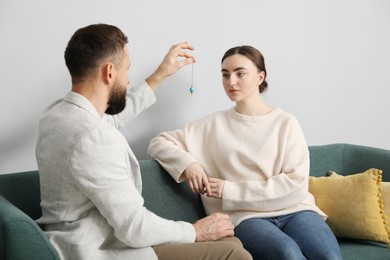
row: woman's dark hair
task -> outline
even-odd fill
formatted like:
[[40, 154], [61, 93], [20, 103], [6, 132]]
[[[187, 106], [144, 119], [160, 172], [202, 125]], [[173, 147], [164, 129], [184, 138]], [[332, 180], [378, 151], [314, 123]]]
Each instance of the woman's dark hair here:
[[82, 28], [78, 29], [73, 35], [69, 41], [65, 51], [65, 62], [72, 78], [72, 83], [75, 84], [81, 81], [95, 71], [103, 61], [108, 60], [112, 62], [115, 66], [119, 66], [122, 61], [124, 53], [123, 48], [128, 42], [127, 36], [118, 28], [114, 26], [105, 24], [95, 24]]
[[229, 57], [235, 54], [239, 54], [244, 56], [246, 57], [254, 63], [258, 70], [258, 72], [260, 72], [264, 71], [264, 80], [260, 86], [259, 87], [259, 92], [262, 93], [268, 88], [268, 84], [266, 81], [266, 76], [267, 74], [263, 55], [255, 48], [251, 46], [245, 45], [241, 46], [239, 46], [231, 48], [230, 49], [226, 51], [222, 58], [221, 63], [228, 57]]

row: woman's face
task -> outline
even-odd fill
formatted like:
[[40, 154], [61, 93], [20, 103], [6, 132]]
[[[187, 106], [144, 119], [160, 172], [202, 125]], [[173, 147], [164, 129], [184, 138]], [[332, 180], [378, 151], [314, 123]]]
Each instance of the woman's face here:
[[259, 85], [263, 82], [264, 78], [264, 72], [258, 72], [258, 70], [254, 63], [249, 59], [243, 55], [239, 54], [235, 54], [228, 57], [223, 61], [221, 70], [222, 74], [222, 79], [224, 88], [227, 95], [232, 101], [237, 102], [245, 100], [255, 95], [259, 95]]

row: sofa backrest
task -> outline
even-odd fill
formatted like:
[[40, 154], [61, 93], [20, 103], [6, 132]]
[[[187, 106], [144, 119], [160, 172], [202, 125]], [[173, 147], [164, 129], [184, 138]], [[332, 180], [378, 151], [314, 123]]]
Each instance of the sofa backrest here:
[[140, 165], [143, 183], [142, 194], [145, 201], [145, 207], [162, 217], [173, 220], [180, 220], [190, 222], [192, 223], [206, 215], [199, 195], [195, 194], [191, 191], [186, 183], [177, 184], [164, 169], [160, 165], [157, 161], [151, 160], [141, 160]]
[[342, 175], [348, 175], [363, 172], [371, 168], [381, 169], [383, 172], [383, 181], [388, 182], [390, 181], [390, 150], [388, 150], [372, 147], [349, 144], [328, 144], [330, 145], [309, 146], [310, 156], [310, 175], [315, 176], [326, 176], [329, 171], [334, 171]]
[[309, 146], [310, 158], [310, 175], [315, 177], [326, 176], [329, 171], [332, 170], [336, 172], [341, 172], [343, 163], [343, 157], [342, 155], [345, 147], [341, 144], [330, 144], [332, 145]]
[[39, 178], [38, 171], [30, 171], [28, 172], [22, 172], [15, 174], [10, 174], [0, 175], [0, 195], [2, 196], [14, 205], [33, 219], [39, 218], [42, 214], [40, 206], [40, 191]]

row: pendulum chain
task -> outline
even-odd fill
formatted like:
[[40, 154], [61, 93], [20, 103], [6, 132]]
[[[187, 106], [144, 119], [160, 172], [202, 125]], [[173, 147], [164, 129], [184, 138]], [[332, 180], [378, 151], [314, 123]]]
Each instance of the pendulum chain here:
[[192, 70], [191, 81], [191, 85], [189, 89], [189, 91], [192, 95], [195, 91], [195, 89], [193, 84], [194, 82], [194, 66], [192, 62]]

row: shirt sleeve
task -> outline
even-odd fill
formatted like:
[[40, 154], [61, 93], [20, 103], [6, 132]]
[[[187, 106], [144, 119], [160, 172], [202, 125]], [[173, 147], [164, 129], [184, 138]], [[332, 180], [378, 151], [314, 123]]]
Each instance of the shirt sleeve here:
[[302, 130], [294, 117], [290, 122], [286, 134], [280, 137], [278, 141], [279, 151], [278, 157], [281, 156], [282, 164], [281, 171], [275, 173], [271, 176], [263, 180], [250, 180], [234, 182], [225, 181], [222, 198], [222, 209], [227, 211], [234, 210], [276, 211], [284, 209], [295, 205], [306, 199], [308, 195], [309, 157], [309, 152]]
[[124, 110], [120, 113], [116, 115], [112, 115], [104, 114], [104, 120], [116, 128], [121, 128], [128, 123], [138, 115], [156, 102], [156, 98], [154, 93], [152, 89], [148, 85], [145, 80], [144, 82], [128, 89], [127, 94], [126, 102], [126, 106]]
[[136, 188], [133, 181], [133, 175], [128, 157], [128, 148], [124, 144], [121, 135], [112, 131], [110, 126], [103, 123], [105, 126], [98, 127], [81, 138], [74, 150], [71, 160], [71, 172], [75, 183], [82, 193], [89, 198], [109, 224], [113, 229], [116, 237], [129, 246], [134, 248], [150, 246], [168, 243], [182, 243], [195, 241], [195, 231], [193, 227], [190, 223], [167, 220], [158, 216], [145, 208], [143, 199], [140, 193]]

